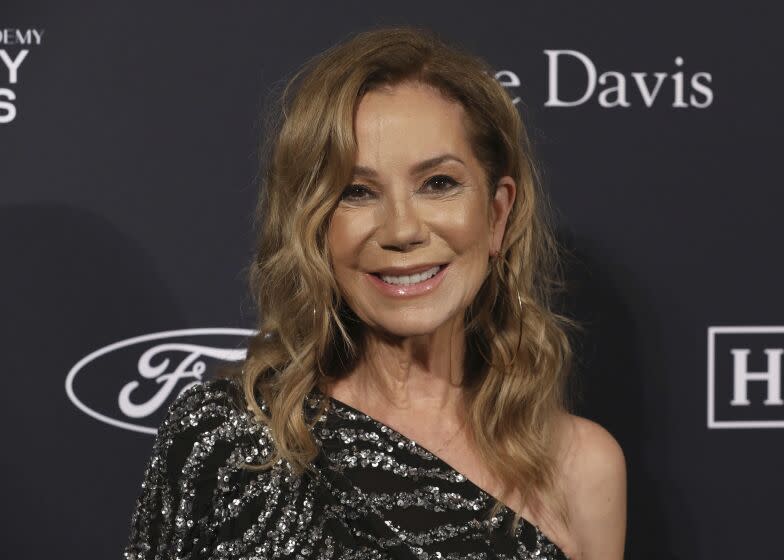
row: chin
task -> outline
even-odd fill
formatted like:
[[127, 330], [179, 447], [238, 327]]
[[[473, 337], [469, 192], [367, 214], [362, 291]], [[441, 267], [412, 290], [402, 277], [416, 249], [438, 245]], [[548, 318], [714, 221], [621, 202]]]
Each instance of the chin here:
[[[447, 319], [445, 316], [442, 321], [436, 320], [424, 320], [420, 317], [412, 317], [409, 319], [403, 317], [384, 319], [375, 322], [377, 329], [387, 332], [395, 336], [403, 337], [407, 337], [427, 335], [434, 332], [443, 325]], [[415, 312], [420, 315], [424, 312]]]

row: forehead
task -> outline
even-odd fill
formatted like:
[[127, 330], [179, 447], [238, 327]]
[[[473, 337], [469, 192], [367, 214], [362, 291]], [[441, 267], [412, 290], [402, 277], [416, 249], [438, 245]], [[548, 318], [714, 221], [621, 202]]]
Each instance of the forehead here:
[[432, 86], [418, 83], [405, 83], [371, 91], [364, 95], [357, 108], [354, 125], [358, 146], [358, 158], [360, 162], [379, 163], [385, 160], [397, 161], [401, 160], [413, 161], [447, 152], [457, 153], [466, 157], [470, 152], [465, 126], [466, 112], [461, 104], [446, 98]]

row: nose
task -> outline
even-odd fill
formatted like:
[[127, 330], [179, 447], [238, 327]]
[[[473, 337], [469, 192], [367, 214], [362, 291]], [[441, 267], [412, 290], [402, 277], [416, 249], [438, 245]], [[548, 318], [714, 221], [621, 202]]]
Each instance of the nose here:
[[391, 250], [408, 251], [413, 247], [425, 243], [427, 239], [427, 229], [421, 215], [421, 211], [417, 206], [413, 196], [409, 194], [399, 198], [387, 198], [381, 206], [381, 223], [377, 231], [378, 241], [382, 248]]

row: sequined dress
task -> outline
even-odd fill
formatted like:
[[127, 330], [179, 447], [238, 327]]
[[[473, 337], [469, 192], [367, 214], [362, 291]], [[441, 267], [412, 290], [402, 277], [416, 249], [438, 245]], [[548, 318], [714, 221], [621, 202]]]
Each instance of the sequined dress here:
[[534, 525], [523, 520], [510, 535], [507, 530], [514, 514], [508, 507], [489, 521], [484, 514], [492, 506], [492, 498], [449, 465], [402, 434], [342, 402], [313, 390], [304, 406], [314, 412], [319, 399], [328, 398], [329, 406], [312, 428], [321, 451], [313, 463], [317, 474], [294, 475], [285, 460], [264, 471], [249, 471], [240, 467], [243, 462], [257, 463], [270, 453], [273, 443], [268, 429], [254, 420], [252, 414], [242, 407], [237, 383], [224, 379], [211, 379], [184, 391], [171, 405], [159, 429], [131, 518], [130, 535], [123, 554], [127, 560], [222, 559], [427, 559], [473, 559], [564, 560], [568, 557]]

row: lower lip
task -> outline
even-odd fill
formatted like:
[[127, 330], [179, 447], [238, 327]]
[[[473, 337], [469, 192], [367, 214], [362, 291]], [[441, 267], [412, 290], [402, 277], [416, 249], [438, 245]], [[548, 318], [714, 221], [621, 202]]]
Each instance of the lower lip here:
[[441, 282], [449, 265], [445, 265], [434, 276], [424, 281], [414, 284], [407, 285], [386, 283], [379, 277], [370, 273], [366, 274], [372, 284], [377, 288], [385, 295], [396, 297], [406, 297], [426, 294], [434, 290]]

